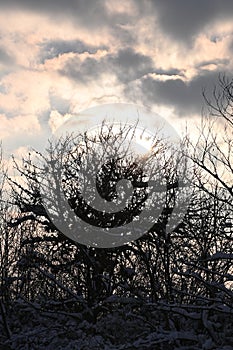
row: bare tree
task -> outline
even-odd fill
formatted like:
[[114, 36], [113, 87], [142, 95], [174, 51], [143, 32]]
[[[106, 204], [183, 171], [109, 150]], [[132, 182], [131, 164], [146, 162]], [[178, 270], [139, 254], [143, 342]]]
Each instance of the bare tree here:
[[[51, 142], [46, 154], [36, 153], [40, 161], [36, 161], [31, 154], [20, 164], [15, 161], [15, 167], [23, 180], [8, 179], [12, 194], [7, 204], [15, 207], [2, 207], [1, 246], [1, 302], [5, 333], [10, 337], [11, 331], [7, 321], [7, 311], [4, 307], [20, 298], [36, 310], [51, 315], [57, 312], [79, 318], [81, 312], [84, 319], [95, 322], [120, 308], [125, 317], [138, 318], [157, 332], [162, 322], [165, 330], [178, 334], [186, 325], [196, 328], [197, 334], [208, 333], [214, 344], [222, 345], [216, 334], [219, 324], [231, 326], [232, 302], [232, 211], [232, 142], [230, 137], [232, 130], [229, 105], [226, 118], [222, 115], [205, 117], [197, 145], [193, 146], [189, 140], [189, 156], [193, 160], [195, 176], [191, 188], [191, 198], [185, 213], [176, 209], [177, 200], [181, 205], [186, 197], [181, 193], [179, 179], [184, 169], [178, 167], [180, 154], [169, 153], [163, 140], [155, 140], [154, 150], [144, 158], [136, 157], [125, 148], [123, 153], [118, 152], [124, 133], [113, 134], [111, 127], [95, 137], [87, 134], [62, 138], [55, 143]], [[132, 216], [140, 214], [148, 194], [148, 179], [160, 180], [162, 175], [164, 195], [156, 192], [150, 203], [153, 207], [163, 205], [159, 215], [151, 218], [151, 225], [145, 234], [134, 241], [115, 248], [101, 248], [81, 244], [69, 238], [57, 227], [44, 202], [45, 196], [56, 217], [66, 214], [67, 209], [52, 186], [62, 186], [65, 198], [76, 215], [99, 227], [104, 224], [109, 228], [129, 222]], [[128, 211], [122, 211], [111, 216], [105, 212], [99, 213], [95, 193], [89, 189], [93, 177], [96, 182], [96, 190], [101, 198], [110, 203], [122, 198], [117, 186], [119, 180], [126, 178], [132, 183], [133, 197], [128, 203]], [[179, 334], [179, 339], [173, 341], [176, 346], [190, 346], [190, 340], [197, 348], [200, 344], [196, 336]], [[178, 225], [168, 230], [172, 215], [177, 215]], [[101, 143], [106, 155], [111, 150], [108, 161], [104, 162], [99, 147]], [[223, 134], [214, 133], [215, 124], [222, 128]], [[83, 187], [88, 195], [83, 199]]]
[[[205, 93], [204, 96], [208, 109], [208, 115], [203, 115], [201, 127], [199, 131], [200, 135], [197, 144], [193, 145], [189, 141], [189, 145], [192, 151], [192, 159], [196, 165], [196, 176], [199, 187], [214, 196], [219, 195], [219, 200], [227, 201], [229, 205], [232, 205], [233, 189], [232, 179], [233, 169], [233, 111], [233, 82], [224, 76], [219, 78], [219, 86], [214, 89], [213, 98], [209, 100]], [[211, 184], [215, 183], [219, 185], [220, 192], [218, 193], [211, 192]]]
[[[20, 184], [12, 180], [12, 194], [21, 212], [21, 216], [9, 224], [15, 228], [28, 222], [33, 222], [37, 224], [37, 231], [29, 237], [25, 237], [21, 244], [23, 255], [32, 258], [23, 260], [25, 264], [25, 269], [30, 268], [44, 278], [48, 278], [55, 274], [61, 283], [73, 285], [74, 275], [78, 282], [75, 291], [91, 303], [111, 295], [116, 292], [120, 295], [128, 294], [145, 296], [150, 295], [153, 301], [161, 295], [168, 300], [171, 296], [171, 263], [170, 259], [172, 235], [165, 230], [176, 203], [177, 191], [179, 187], [178, 179], [184, 170], [182, 163], [177, 168], [179, 153], [169, 151], [167, 142], [159, 138], [155, 139], [151, 152], [141, 158], [129, 152], [129, 148], [122, 148], [119, 153], [120, 146], [129, 134], [129, 145], [134, 131], [134, 126], [121, 126], [117, 135], [112, 129], [112, 125], [100, 130], [99, 136], [79, 135], [77, 139], [72, 136], [59, 139], [57, 143], [50, 143], [48, 154], [38, 154], [41, 162], [34, 163], [31, 156], [23, 161], [23, 167], [15, 163], [15, 167], [25, 181]], [[77, 215], [91, 223], [101, 227], [107, 223], [108, 227], [119, 226], [131, 221], [131, 217], [140, 213], [148, 194], [148, 178], [153, 179], [154, 183], [163, 183], [164, 194], [159, 191], [150, 199], [150, 206], [161, 212], [159, 217], [151, 217], [151, 229], [148, 234], [137, 242], [119, 248], [102, 250], [97, 248], [87, 247], [72, 241], [59, 232], [44, 206], [40, 192], [41, 181], [49, 174], [51, 174], [47, 183], [46, 194], [50, 208], [54, 208], [56, 217], [63, 215], [66, 209], [59, 207], [60, 199], [60, 192], [51, 191], [52, 186], [58, 186], [62, 184], [67, 200]], [[89, 191], [88, 181], [95, 176], [100, 197], [108, 201], [117, 200], [117, 182], [122, 179], [128, 179], [133, 187], [133, 195], [127, 208], [113, 214], [113, 215], [93, 209], [95, 198], [93, 192], [87, 192], [91, 207], [83, 198], [80, 190], [82, 186]], [[104, 155], [109, 152], [110, 156], [107, 162], [103, 163], [99, 145], [103, 147]], [[89, 176], [80, 175], [80, 165], [85, 169], [84, 175], [88, 172]], [[51, 289], [43, 282], [40, 288], [46, 287], [46, 292]], [[146, 274], [142, 281], [140, 270], [144, 270]], [[43, 264], [47, 268], [42, 270], [39, 264]], [[78, 257], [80, 264], [76, 265]], [[58, 259], [55, 264], [55, 255]], [[40, 234], [43, 230], [48, 232]], [[99, 171], [96, 175], [96, 167]], [[64, 280], [65, 270], [67, 274]], [[126, 278], [127, 284], [123, 282]]]

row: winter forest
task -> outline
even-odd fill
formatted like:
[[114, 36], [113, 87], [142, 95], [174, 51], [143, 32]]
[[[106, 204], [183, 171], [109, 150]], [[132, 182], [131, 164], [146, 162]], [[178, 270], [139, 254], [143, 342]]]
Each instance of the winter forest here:
[[[209, 98], [204, 94], [205, 108], [196, 143], [192, 142], [187, 134], [183, 141], [189, 167], [190, 197], [188, 207], [178, 224], [171, 232], [167, 230], [167, 221], [173, 210], [179, 184], [177, 169], [172, 162], [163, 159], [164, 144], [157, 144], [157, 152], [151, 155], [147, 165], [148, 169], [155, 171], [157, 162], [163, 162], [162, 172], [166, 187], [165, 205], [162, 212], [149, 230], [138, 239], [114, 248], [97, 248], [75, 242], [57, 229], [44, 207], [41, 195], [41, 182], [48, 166], [53, 170], [54, 182], [60, 175], [51, 159], [60, 158], [62, 150], [75, 140], [68, 138], [51, 145], [47, 155], [37, 152], [36, 159], [31, 153], [20, 162], [13, 159], [14, 169], [20, 181], [9, 174], [3, 155], [1, 160], [0, 243], [0, 350], [68, 349], [83, 350], [93, 349], [110, 350], [157, 349], [202, 350], [228, 350], [233, 349], [233, 193], [232, 179], [233, 167], [232, 151], [233, 139], [233, 82], [223, 76]], [[126, 154], [119, 157], [119, 163], [109, 163], [102, 170], [102, 178], [97, 179], [102, 195], [109, 200], [113, 199], [116, 191], [116, 181], [125, 176], [133, 183], [142, 184], [131, 207], [131, 212], [114, 217], [112, 224], [124, 223], [131, 219], [130, 215], [135, 215], [146, 195], [140, 163], [123, 159]], [[99, 218], [89, 212], [78, 191], [78, 167], [85, 157], [94, 157], [94, 148], [89, 145], [89, 141], [81, 134], [82, 140], [86, 145], [79, 158], [72, 151], [66, 161], [66, 169], [63, 180], [66, 196], [71, 207], [78, 216], [87, 215], [90, 221], [100, 225], [106, 221], [105, 216]], [[106, 134], [101, 134], [99, 140], [105, 145], [112, 137], [111, 130]], [[116, 149], [122, 135], [119, 134], [115, 144]], [[50, 197], [51, 203], [60, 199]], [[159, 205], [159, 195], [155, 202]], [[180, 215], [179, 210], [173, 215]]]

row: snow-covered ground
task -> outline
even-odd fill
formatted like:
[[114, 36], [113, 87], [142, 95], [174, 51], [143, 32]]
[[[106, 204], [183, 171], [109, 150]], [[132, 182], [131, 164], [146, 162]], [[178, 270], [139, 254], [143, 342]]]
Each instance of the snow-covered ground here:
[[7, 338], [2, 317], [0, 324], [0, 350], [45, 350], [85, 350], [94, 349], [107, 350], [160, 349], [169, 350], [173, 349], [180, 350], [233, 350], [233, 320], [231, 315], [227, 315], [210, 308], [192, 310], [173, 306], [158, 304], [139, 305], [131, 303], [108, 303], [99, 305], [94, 308], [80, 311], [73, 306], [72, 310], [65, 307], [54, 307], [49, 303], [43, 306], [33, 303], [29, 304], [21, 300], [12, 304], [10, 310], [6, 316], [6, 321], [10, 331], [10, 337]]

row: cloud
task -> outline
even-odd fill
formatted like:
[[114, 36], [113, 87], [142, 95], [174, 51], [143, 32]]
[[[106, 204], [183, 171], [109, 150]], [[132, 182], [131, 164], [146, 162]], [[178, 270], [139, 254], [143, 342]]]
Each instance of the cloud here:
[[52, 110], [49, 117], [49, 121], [48, 122], [52, 132], [55, 132], [57, 128], [58, 128], [66, 121], [72, 116], [68, 114], [63, 115], [58, 112], [59, 111], [53, 110]]
[[232, 54], [233, 51], [233, 40], [231, 40], [229, 45], [229, 49]]
[[4, 77], [2, 80], [3, 87], [5, 87], [5, 92], [0, 93], [0, 111], [2, 111], [8, 116], [12, 115], [15, 116], [20, 115], [25, 115], [29, 114], [36, 115], [49, 107], [48, 93], [48, 89], [51, 84], [51, 80], [47, 73], [42, 72], [38, 72], [30, 70], [19, 70], [19, 69], [14, 72], [12, 72]]
[[88, 57], [83, 61], [77, 56], [68, 60], [65, 64], [63, 68], [59, 70], [60, 74], [69, 78], [77, 82], [77, 83], [81, 83], [85, 84], [89, 82], [93, 79], [94, 80], [98, 79], [100, 76], [105, 70], [102, 64], [103, 63], [101, 59], [97, 60], [96, 58]]
[[66, 3], [62, 0], [56, 0], [56, 2], [52, 0], [42, 0], [39, 2], [35, 0], [8, 0], [7, 3], [1, 2], [1, 7], [10, 8], [17, 8], [22, 9], [22, 8], [37, 12], [59, 13], [60, 12], [64, 14], [70, 13], [82, 15], [83, 11], [90, 10], [90, 15], [96, 8], [100, 7], [101, 3], [99, 0], [95, 1], [91, 0], [87, 2], [83, 0], [68, 0]]
[[0, 126], [1, 124], [0, 133], [0, 138], [3, 142], [4, 147], [9, 151], [14, 150], [21, 146], [34, 145], [39, 143], [39, 136], [41, 132], [41, 127], [37, 117], [34, 115], [19, 115], [13, 118], [8, 118], [5, 114], [0, 114]]
[[5, 65], [9, 65], [14, 63], [14, 59], [8, 52], [6, 48], [2, 47], [0, 47], [0, 63], [3, 63]]
[[[149, 2], [154, 12], [155, 17], [158, 22], [160, 29], [174, 40], [183, 42], [187, 44], [191, 43], [193, 38], [194, 38], [210, 24], [218, 20], [229, 19], [233, 17], [233, 2], [230, 0], [193, 0], [189, 1], [185, 0], [150, 0]], [[140, 2], [140, 0], [134, 0], [136, 1]], [[141, 8], [143, 10], [142, 5]]]
[[126, 83], [133, 80], [138, 79], [145, 75], [153, 70], [153, 63], [150, 57], [144, 55], [140, 53], [136, 52], [131, 48], [120, 49], [116, 54], [110, 54], [110, 53], [99, 59], [88, 57], [82, 62], [79, 57], [75, 57], [68, 60], [64, 67], [60, 72], [61, 74], [66, 76], [79, 82], [85, 83], [89, 82], [93, 79], [98, 79], [103, 74], [109, 73], [110, 74], [114, 74], [121, 83]]
[[203, 71], [200, 75], [196, 76], [191, 80], [186, 82], [179, 78], [175, 79], [170, 79], [163, 81], [154, 79], [153, 77], [147, 77], [141, 81], [141, 91], [143, 100], [153, 104], [163, 105], [174, 108], [176, 114], [180, 116], [188, 116], [194, 114], [201, 114], [202, 107], [205, 105], [203, 95], [203, 91], [210, 95], [214, 88], [218, 83], [219, 71]]
[[43, 63], [47, 59], [52, 59], [59, 56], [60, 55], [70, 53], [76, 53], [80, 54], [86, 52], [92, 54], [96, 53], [99, 49], [103, 50], [107, 48], [102, 46], [103, 47], [94, 46], [86, 44], [82, 41], [78, 40], [63, 40], [59, 39], [61, 40], [54, 40], [46, 41], [40, 44], [41, 49], [39, 54], [40, 58], [40, 62]]
[[207, 67], [208, 66], [214, 66], [216, 69], [216, 67], [227, 66], [230, 62], [230, 60], [226, 58], [221, 58], [223, 59], [216, 59], [206, 60], [199, 62], [196, 66], [196, 68], [201, 69], [203, 69]]
[[[233, 15], [233, 2], [229, 0], [126, 0], [118, 2], [103, 0], [40, 0], [9, 0], [0, 2], [0, 31], [1, 35], [0, 56], [0, 111], [5, 117], [1, 117], [1, 131], [5, 133], [2, 137], [14, 145], [27, 142], [34, 145], [37, 141], [36, 136], [41, 134], [36, 125], [36, 118], [44, 132], [51, 132], [50, 127], [63, 120], [67, 115], [78, 113], [83, 109], [103, 103], [116, 102], [130, 102], [148, 105], [153, 108], [175, 112], [180, 118], [176, 118], [183, 122], [186, 117], [193, 120], [195, 115], [200, 114], [203, 105], [202, 88], [211, 92], [218, 79], [218, 73], [224, 71], [230, 72], [233, 65], [231, 55], [233, 48], [232, 34], [233, 30], [233, 21], [228, 21]], [[26, 129], [32, 124], [36, 132], [30, 135]]]
[[62, 98], [62, 96], [51, 91], [49, 93], [50, 108], [52, 111], [55, 110], [60, 113], [63, 114], [65, 114], [69, 112], [70, 105], [70, 101], [67, 99]]
[[114, 72], [119, 80], [124, 83], [140, 78], [151, 71], [153, 68], [153, 63], [150, 57], [144, 55], [140, 53], [136, 52], [131, 48], [125, 48], [127, 49], [122, 49], [115, 55], [109, 55], [107, 58], [107, 65], [111, 67]]
[[109, 13], [105, 5], [105, 1], [99, 0], [66, 0], [68, 1], [58, 0], [55, 1], [51, 0], [9, 0], [6, 2], [1, 2], [0, 6], [2, 9], [19, 10], [24, 10], [33, 12], [48, 16], [52, 21], [61, 22], [58, 25], [65, 21], [69, 20], [75, 23], [79, 23], [88, 28], [100, 28], [109, 25], [113, 24], [113, 22], [117, 22], [119, 18], [124, 19], [124, 13], [117, 14], [113, 13]]

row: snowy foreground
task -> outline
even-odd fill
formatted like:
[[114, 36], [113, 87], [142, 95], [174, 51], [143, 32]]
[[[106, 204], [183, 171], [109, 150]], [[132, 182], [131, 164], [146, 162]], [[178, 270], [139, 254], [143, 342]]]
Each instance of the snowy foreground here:
[[[20, 300], [11, 305], [10, 311], [0, 318], [0, 350], [16, 349], [21, 350], [41, 349], [52, 350], [56, 349], [79, 350], [99, 349], [104, 350], [110, 349], [119, 350], [147, 349], [212, 350], [233, 350], [233, 318], [229, 310], [220, 308], [216, 305], [188, 307], [162, 303], [156, 304], [141, 304], [127, 298], [118, 300], [110, 298], [103, 303], [91, 308], [81, 308], [71, 300], [62, 303], [54, 302], [45, 303], [41, 305]], [[7, 337], [7, 328], [9, 332]]]

